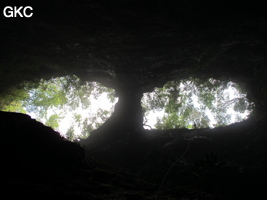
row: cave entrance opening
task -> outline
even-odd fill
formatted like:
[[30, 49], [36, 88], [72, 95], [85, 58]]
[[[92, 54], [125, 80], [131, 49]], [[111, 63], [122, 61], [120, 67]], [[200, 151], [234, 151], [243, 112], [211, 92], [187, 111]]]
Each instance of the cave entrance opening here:
[[1, 106], [2, 111], [25, 113], [46, 125], [51, 127], [62, 135], [70, 140], [74, 140], [80, 138], [87, 138], [90, 134], [90, 132], [99, 127], [109, 118], [114, 110], [114, 106], [117, 101], [114, 90], [106, 87], [99, 83], [95, 82], [84, 82], [76, 76], [72, 75], [67, 75], [69, 76], [56, 77], [46, 80], [42, 79], [38, 82], [21, 84], [21, 85], [11, 89], [2, 99], [7, 100]]
[[158, 129], [160, 130], [186, 128], [190, 129], [201, 128], [211, 128], [228, 125], [233, 123], [242, 121], [248, 118], [254, 107], [254, 103], [249, 101], [246, 95], [246, 90], [238, 84], [231, 81], [223, 81], [210, 78], [205, 80], [196, 78], [190, 78], [186, 79], [169, 81], [161, 88], [155, 88], [153, 92], [143, 94], [142, 103], [144, 114], [144, 129]]

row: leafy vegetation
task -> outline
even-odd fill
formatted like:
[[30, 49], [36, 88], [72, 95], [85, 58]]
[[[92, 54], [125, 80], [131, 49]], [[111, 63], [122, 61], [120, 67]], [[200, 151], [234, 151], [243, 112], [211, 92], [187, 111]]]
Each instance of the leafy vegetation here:
[[[111, 110], [99, 109], [94, 113], [90, 113], [89, 110], [92, 98], [98, 98], [102, 93], [106, 93], [108, 99], [111, 103], [115, 103], [114, 90], [107, 88], [96, 82], [88, 82], [82, 83], [78, 77], [74, 76], [67, 76], [63, 77], [58, 77], [48, 80], [42, 80], [38, 83], [28, 83], [12, 89], [8, 92], [2, 95], [0, 103], [0, 109], [4, 111], [27, 113], [33, 113], [37, 120], [41, 121], [46, 125], [55, 129], [59, 128], [60, 121], [66, 117], [64, 116], [72, 115], [73, 120], [66, 132], [67, 137], [72, 140], [76, 139], [75, 130], [78, 127], [81, 131], [81, 135], [78, 137], [88, 137], [89, 132], [98, 127], [111, 115]], [[83, 110], [87, 110], [88, 108], [87, 116], [83, 116], [77, 112], [78, 109]]]
[[154, 92], [145, 94], [142, 101], [145, 112], [145, 116], [146, 118], [151, 110], [155, 112], [164, 110], [164, 114], [162, 118], [158, 117], [155, 125], [156, 129], [194, 128], [213, 127], [221, 126], [230, 124], [233, 120], [231, 115], [228, 111], [231, 107], [235, 112], [234, 121], [241, 121], [250, 113], [254, 105], [247, 100], [245, 92], [241, 91], [238, 85], [232, 82], [227, 82], [213, 79], [203, 80], [195, 78], [188, 78], [190, 79], [176, 80], [167, 82], [162, 88], [156, 88]]
[[[67, 76], [63, 77], [58, 77], [48, 80], [42, 80], [38, 83], [28, 83], [9, 90], [8, 92], [1, 96], [0, 105], [0, 110], [25, 113], [34, 113], [36, 119], [53, 128], [58, 129], [61, 121], [68, 117], [70, 122], [64, 133], [71, 141], [78, 137], [86, 138], [91, 131], [101, 126], [109, 117], [113, 108], [109, 110], [104, 108], [100, 108], [92, 110], [92, 101], [104, 94], [110, 103], [115, 103], [114, 90], [109, 88], [104, 87], [100, 84], [95, 82], [88, 82], [82, 83], [78, 77], [74, 76]], [[188, 79], [168, 81], [162, 88], [156, 88], [154, 92], [150, 93], [145, 93], [142, 102], [144, 110], [144, 115], [146, 119], [150, 112], [164, 111], [162, 118], [158, 118], [154, 128], [159, 129], [192, 128], [215, 127], [229, 124], [233, 121], [233, 117], [228, 111], [230, 107], [235, 112], [234, 121], [242, 121], [252, 111], [253, 103], [250, 103], [246, 97], [246, 93], [236, 84], [232, 82], [227, 82], [213, 79], [203, 80], [195, 78]], [[86, 115], [83, 114], [86, 109]]]

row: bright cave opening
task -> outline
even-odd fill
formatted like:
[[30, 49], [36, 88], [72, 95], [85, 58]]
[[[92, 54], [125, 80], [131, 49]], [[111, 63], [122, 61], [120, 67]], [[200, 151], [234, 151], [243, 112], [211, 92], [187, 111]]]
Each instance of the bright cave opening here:
[[144, 129], [156, 129], [160, 130], [186, 128], [190, 129], [203, 128], [213, 128], [221, 126], [225, 126], [233, 123], [242, 121], [248, 118], [254, 107], [254, 103], [249, 101], [247, 97], [246, 92], [240, 85], [231, 81], [222, 81], [211, 78], [206, 80], [195, 78], [189, 78], [187, 79], [168, 81], [162, 88], [155, 88], [153, 92], [143, 94], [142, 103], [144, 114]]
[[2, 102], [0, 104], [0, 109], [4, 111], [24, 113], [29, 115], [33, 118], [52, 128], [60, 133], [64, 137], [72, 141], [81, 138], [87, 138], [92, 130], [96, 129], [102, 125], [111, 115], [114, 111], [114, 107], [117, 101], [114, 90], [106, 87], [99, 83], [95, 82], [82, 82], [77, 76], [69, 75], [70, 76], [56, 77], [49, 80], [41, 80], [35, 83], [25, 83], [12, 89], [2, 98]]

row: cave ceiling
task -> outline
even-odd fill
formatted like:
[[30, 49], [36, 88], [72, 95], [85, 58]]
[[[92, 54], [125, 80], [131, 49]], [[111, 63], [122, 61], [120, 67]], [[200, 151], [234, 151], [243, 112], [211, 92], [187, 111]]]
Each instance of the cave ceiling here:
[[[267, 53], [266, 44], [267, 35], [266, 31], [267, 27], [265, 15], [260, 4], [231, 3], [224, 1], [132, 1], [128, 0], [102, 1], [79, 1], [33, 1], [27, 4], [32, 6], [34, 15], [30, 18], [6, 18], [1, 16], [0, 32], [2, 53], [0, 58], [2, 80], [1, 85], [10, 83], [14, 74], [20, 74], [21, 80], [31, 79], [33, 74], [37, 77], [45, 78], [69, 74], [75, 74], [84, 80], [100, 82], [105, 85], [114, 88], [124, 85], [140, 88], [143, 92], [152, 90], [155, 86], [162, 86], [166, 81], [176, 78], [186, 78], [190, 77], [231, 79], [239, 81], [247, 81], [255, 69], [264, 67]], [[2, 1], [1, 8], [13, 4]], [[27, 5], [24, 3], [14, 4], [15, 5]]]

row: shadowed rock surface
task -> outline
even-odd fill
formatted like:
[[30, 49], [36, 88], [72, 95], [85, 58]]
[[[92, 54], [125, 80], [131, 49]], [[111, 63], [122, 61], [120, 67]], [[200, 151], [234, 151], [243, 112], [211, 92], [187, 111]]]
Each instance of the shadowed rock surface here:
[[25, 169], [30, 168], [33, 164], [41, 170], [47, 168], [63, 168], [82, 167], [85, 158], [84, 149], [77, 144], [68, 141], [57, 132], [55, 132], [52, 128], [45, 126], [41, 123], [33, 120], [30, 116], [18, 113], [4, 112], [0, 111], [1, 129], [0, 127], [1, 137], [1, 156], [3, 161], [2, 166], [8, 170], [13, 166], [12, 170], [23, 168]]
[[192, 191], [188, 189], [181, 189], [181, 194], [177, 196], [177, 190], [165, 189], [159, 192], [157, 185], [143, 180], [122, 169], [113, 169], [91, 158], [89, 152], [85, 159], [84, 149], [79, 145], [66, 140], [50, 128], [32, 119], [28, 115], [0, 111], [1, 129], [0, 128], [1, 138], [0, 148], [1, 156], [1, 175], [0, 179], [1, 185], [1, 194], [9, 198], [20, 198], [41, 199], [55, 198], [64, 199], [95, 199], [99, 200], [110, 199], [155, 199], [159, 195], [165, 199], [176, 199], [185, 196], [192, 199], [195, 195], [201, 196], [205, 199], [213, 199], [212, 196], [199, 190]]
[[267, 185], [267, 162], [265, 158], [267, 154], [266, 142], [267, 144], [266, 124], [262, 122], [255, 123], [253, 120], [246, 120], [229, 126], [210, 129], [199, 129], [193, 130], [183, 129], [159, 131], [155, 130], [145, 130], [142, 138], [118, 140], [118, 141], [105, 146], [99, 146], [97, 148], [86, 146], [86, 152], [91, 155], [115, 167], [124, 167], [144, 179], [165, 187], [187, 187], [201, 190], [213, 194], [212, 198], [233, 199], [259, 198], [264, 192]]

